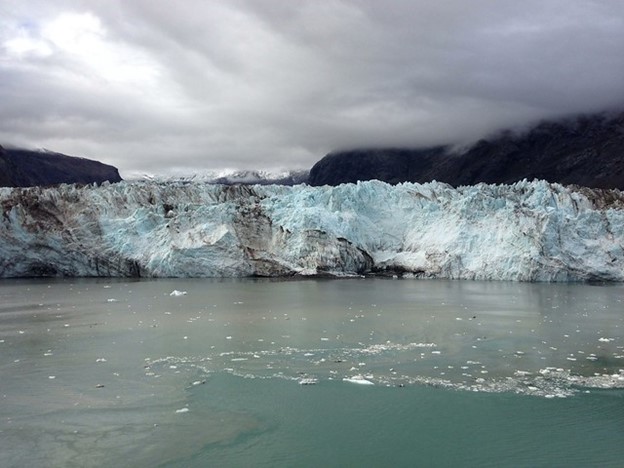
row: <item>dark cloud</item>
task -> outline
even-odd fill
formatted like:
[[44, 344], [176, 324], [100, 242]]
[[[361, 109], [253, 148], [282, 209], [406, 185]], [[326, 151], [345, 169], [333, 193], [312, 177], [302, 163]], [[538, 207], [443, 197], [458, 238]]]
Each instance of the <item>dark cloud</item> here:
[[335, 148], [393, 145], [421, 146], [442, 143], [464, 143], [502, 127], [520, 125], [542, 118], [607, 109], [624, 105], [624, 3], [584, 0], [456, 1], [398, 0], [390, 3], [373, 0], [349, 1], [233, 0], [172, 2], [148, 0], [94, 2], [77, 0], [33, 1], [5, 0], [0, 7], [0, 141], [94, 157], [118, 166], [125, 176], [133, 172], [165, 173], [174, 169], [187, 171], [226, 168], [308, 168], [325, 153]]

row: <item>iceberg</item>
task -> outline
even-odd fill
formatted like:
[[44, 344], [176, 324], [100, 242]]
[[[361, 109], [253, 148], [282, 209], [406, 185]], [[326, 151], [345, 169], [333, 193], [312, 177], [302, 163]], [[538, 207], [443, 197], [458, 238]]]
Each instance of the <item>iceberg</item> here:
[[172, 182], [138, 181], [86, 186], [68, 185], [46, 188], [0, 188], [0, 277], [75, 276], [138, 277], [352, 276], [373, 274], [406, 277], [532, 281], [624, 281], [624, 195], [618, 190], [601, 190], [526, 180], [510, 185], [479, 185], [454, 188], [444, 183], [406, 183], [393, 186], [376, 180], [338, 186], [220, 185], [184, 181]]
[[187, 291], [182, 291], [175, 289], [169, 294], [169, 295], [173, 297], [178, 297], [183, 296], [187, 294]]
[[343, 378], [343, 381], [362, 385], [374, 385], [374, 383], [363, 376], [359, 375], [354, 375], [356, 376], [345, 378]]

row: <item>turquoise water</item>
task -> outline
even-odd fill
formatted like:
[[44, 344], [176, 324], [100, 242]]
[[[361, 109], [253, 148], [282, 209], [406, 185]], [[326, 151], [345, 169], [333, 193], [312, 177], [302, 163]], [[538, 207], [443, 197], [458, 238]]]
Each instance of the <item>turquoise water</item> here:
[[[503, 393], [495, 394], [460, 392], [422, 387], [404, 388], [353, 388], [338, 382], [329, 383], [295, 392], [284, 382], [268, 380], [258, 382], [223, 376], [197, 392], [197, 405], [212, 406], [210, 394], [225, 394], [247, 403], [230, 405], [233, 411], [244, 410], [258, 419], [258, 427], [224, 445], [215, 444], [187, 460], [193, 466], [386, 466], [620, 466], [624, 452], [620, 442], [624, 433], [624, 402], [622, 392], [604, 392], [555, 401]], [[227, 407], [229, 399], [219, 401], [219, 408]]]
[[624, 322], [622, 285], [542, 284], [393, 280], [288, 281], [250, 280], [179, 280], [117, 281], [94, 280], [10, 280], [0, 282], [0, 466], [620, 466], [624, 455]]

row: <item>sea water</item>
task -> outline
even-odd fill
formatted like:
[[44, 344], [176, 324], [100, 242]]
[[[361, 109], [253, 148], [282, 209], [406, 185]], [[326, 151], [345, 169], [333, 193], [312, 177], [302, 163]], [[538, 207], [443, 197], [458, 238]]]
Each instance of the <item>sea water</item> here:
[[298, 466], [621, 466], [624, 457], [624, 285], [560, 284], [372, 279], [281, 281], [263, 280], [5, 280], [0, 283], [0, 467], [43, 466]]

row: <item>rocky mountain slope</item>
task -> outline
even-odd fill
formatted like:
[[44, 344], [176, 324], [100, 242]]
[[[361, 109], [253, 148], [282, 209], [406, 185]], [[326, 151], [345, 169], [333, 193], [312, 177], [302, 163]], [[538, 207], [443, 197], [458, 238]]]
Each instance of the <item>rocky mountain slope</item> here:
[[54, 152], [4, 148], [0, 145], [0, 186], [11, 187], [45, 186], [63, 183], [78, 183], [85, 184], [89, 183], [118, 182], [122, 180], [117, 169], [112, 166], [88, 159], [68, 156]]
[[443, 146], [425, 149], [378, 149], [346, 151], [331, 153], [318, 162], [311, 170], [309, 180], [310, 185], [336, 185], [343, 183], [377, 179], [388, 183], [441, 181], [456, 186], [484, 183], [513, 183], [520, 180], [542, 179], [552, 182], [600, 188], [615, 188], [624, 189], [624, 112], [618, 113], [591, 115], [553, 122], [544, 122], [523, 133], [504, 132], [494, 137], [482, 140], [465, 150], [455, 150]]

